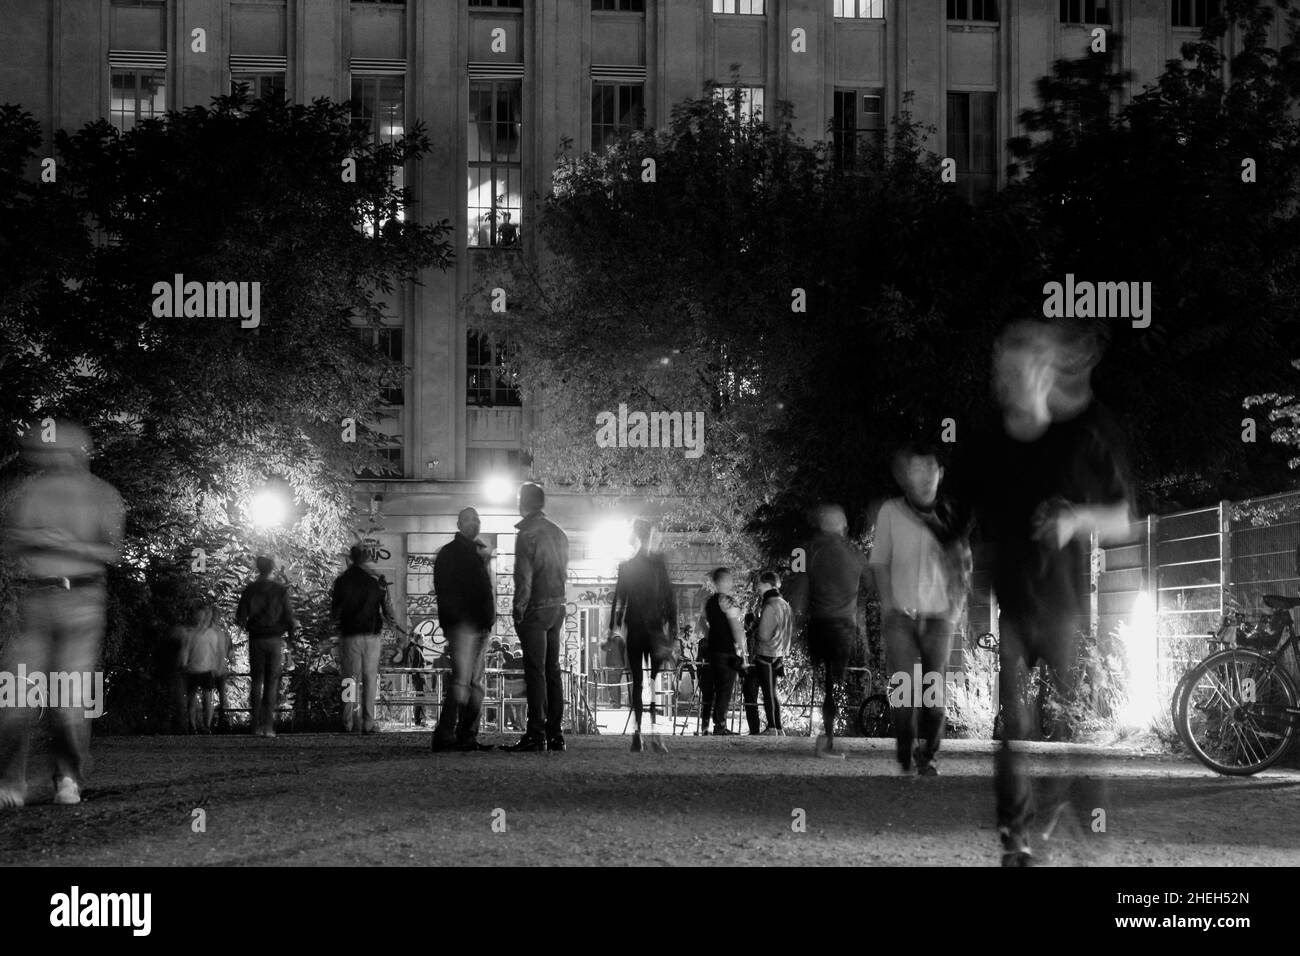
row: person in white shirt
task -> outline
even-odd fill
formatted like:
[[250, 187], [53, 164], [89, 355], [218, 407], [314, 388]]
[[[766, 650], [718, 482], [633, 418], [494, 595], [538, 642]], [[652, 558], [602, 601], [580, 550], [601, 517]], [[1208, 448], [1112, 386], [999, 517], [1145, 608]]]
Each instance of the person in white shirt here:
[[221, 693], [228, 670], [228, 662], [232, 643], [230, 633], [216, 622], [215, 609], [210, 605], [202, 605], [197, 609], [193, 624], [179, 629], [180, 643], [178, 666], [185, 682], [187, 728], [190, 733], [211, 733], [214, 711], [213, 692]]
[[895, 454], [894, 475], [905, 494], [884, 502], [878, 514], [871, 559], [881, 606], [882, 626], [897, 739], [897, 757], [901, 770], [910, 773], [914, 760], [920, 776], [937, 775], [935, 758], [943, 736], [945, 717], [945, 683], [954, 625], [963, 608], [970, 557], [966, 535], [949, 503], [939, 494], [943, 473], [935, 447], [913, 442]]

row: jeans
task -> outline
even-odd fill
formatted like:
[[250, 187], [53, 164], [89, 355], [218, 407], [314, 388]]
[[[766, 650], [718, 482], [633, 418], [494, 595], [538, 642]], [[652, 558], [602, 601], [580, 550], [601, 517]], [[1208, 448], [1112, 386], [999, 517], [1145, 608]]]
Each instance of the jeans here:
[[456, 742], [464, 746], [476, 742], [486, 685], [485, 668], [490, 631], [469, 625], [456, 625], [447, 635], [452, 668], [451, 686], [445, 695], [435, 732], [435, 739], [440, 743]]
[[736, 668], [737, 656], [731, 653], [717, 654], [709, 653], [709, 666], [712, 676], [713, 696], [713, 706], [712, 713], [715, 730], [725, 727], [738, 672]]
[[[375, 707], [378, 685], [378, 670], [381, 648], [381, 636], [377, 634], [344, 636], [341, 641], [342, 670], [344, 679], [353, 681], [351, 688], [345, 687], [342, 714], [345, 731], [370, 733], [375, 730]], [[361, 708], [360, 719], [356, 714], [358, 702]]]
[[762, 691], [765, 713], [768, 729], [781, 729], [780, 704], [775, 695], [775, 684], [776, 672], [782, 665], [782, 658], [776, 657], [758, 656], [746, 673], [743, 686], [746, 716], [750, 732], [754, 734], [760, 733], [760, 725], [757, 702], [760, 687]]
[[251, 725], [254, 732], [273, 729], [275, 715], [278, 705], [279, 691], [283, 665], [284, 639], [280, 637], [251, 637], [249, 641], [250, 669], [250, 682], [249, 701]]
[[700, 704], [699, 712], [701, 728], [704, 732], [708, 732], [713, 707], [714, 695], [714, 685], [713, 670], [710, 661], [706, 658], [699, 661], [696, 666], [696, 674]]
[[526, 736], [535, 740], [549, 739], [561, 735], [564, 706], [564, 689], [559, 657], [565, 611], [563, 605], [549, 607], [529, 608], [516, 626], [524, 654], [526, 690], [528, 709]]
[[[899, 760], [910, 761], [914, 743], [919, 735], [921, 746], [919, 758], [922, 763], [928, 762], [938, 751], [943, 735], [946, 716], [946, 676], [952, 643], [952, 623], [948, 618], [923, 616], [914, 619], [899, 611], [890, 611], [885, 615], [882, 626], [887, 665], [891, 682], [901, 671], [912, 684], [912, 693], [904, 706], [892, 708]], [[923, 682], [932, 672], [939, 675], [937, 705], [924, 706], [925, 684], [916, 685], [915, 665], [920, 662]], [[915, 706], [915, 699], [921, 699], [923, 706]]]
[[[18, 601], [18, 630], [5, 649], [3, 670], [15, 676], [21, 663], [29, 675], [40, 673], [48, 675], [60, 672], [85, 674], [88, 681], [96, 668], [105, 625], [106, 594], [102, 586], [90, 585], [71, 589], [35, 588], [22, 593]], [[50, 759], [55, 780], [67, 776], [79, 784], [88, 765], [91, 730], [90, 719], [85, 713], [91, 703], [83, 699], [87, 706], [50, 708]], [[39, 711], [34, 707], [0, 707], [0, 786], [25, 795], [27, 766], [33, 720]], [[45, 706], [56, 702], [47, 696]], [[83, 685], [83, 696], [92, 689]]]

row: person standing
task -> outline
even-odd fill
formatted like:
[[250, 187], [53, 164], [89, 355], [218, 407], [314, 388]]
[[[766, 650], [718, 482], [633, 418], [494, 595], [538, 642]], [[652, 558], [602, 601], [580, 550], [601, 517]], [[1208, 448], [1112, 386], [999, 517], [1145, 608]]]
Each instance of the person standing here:
[[[1000, 609], [1000, 693], [1005, 732], [993, 766], [997, 817], [1004, 866], [1030, 866], [1036, 861], [1027, 835], [1036, 813], [1033, 789], [1023, 767], [1018, 745], [1039, 722], [1025, 702], [1030, 668], [1048, 664], [1058, 693], [1068, 694], [1074, 679], [1080, 618], [1087, 620], [1089, 553], [1093, 535], [1102, 544], [1126, 534], [1133, 509], [1112, 419], [1092, 396], [1091, 373], [1101, 355], [1095, 330], [1080, 326], [1026, 320], [1009, 326], [997, 340], [993, 370], [1000, 419], [966, 451], [964, 466], [953, 468], [961, 482], [955, 494], [970, 507], [993, 553], [993, 586]], [[1056, 816], [1070, 805], [1067, 800], [1053, 809]], [[1097, 805], [1090, 796], [1079, 812]]]
[[513, 622], [523, 649], [528, 717], [526, 731], [517, 744], [502, 747], [511, 752], [565, 751], [566, 745], [562, 731], [564, 688], [559, 659], [566, 600], [568, 561], [568, 538], [564, 531], [547, 517], [544, 511], [545, 493], [539, 485], [529, 482], [519, 489], [518, 505], [522, 520], [516, 524], [517, 534], [514, 574]]
[[793, 615], [790, 605], [781, 594], [779, 575], [768, 570], [760, 575], [761, 594], [759, 615], [755, 631], [755, 653], [753, 663], [746, 671], [743, 689], [748, 726], [751, 736], [761, 733], [757, 702], [761, 688], [767, 725], [764, 734], [773, 736], [782, 735], [780, 704], [775, 692], [775, 679], [782, 673], [784, 657], [788, 655], [793, 635]]
[[243, 589], [236, 614], [236, 623], [247, 630], [249, 638], [250, 682], [249, 700], [251, 729], [254, 735], [275, 738], [274, 722], [283, 668], [286, 634], [291, 642], [296, 634], [297, 626], [287, 586], [271, 577], [276, 568], [274, 558], [260, 555], [256, 560], [257, 578]]
[[651, 748], [664, 754], [668, 750], [657, 732], [654, 684], [660, 671], [671, 661], [677, 638], [676, 602], [666, 562], [662, 555], [651, 550], [652, 524], [639, 518], [633, 524], [632, 539], [637, 548], [636, 555], [619, 565], [610, 625], [610, 640], [614, 638], [616, 628], [625, 628], [627, 658], [631, 673], [632, 709], [636, 721], [631, 748], [633, 752], [643, 752], [642, 729], [644, 674], [649, 669], [651, 680]]
[[[12, 675], [22, 668], [29, 674], [76, 673], [89, 682], [98, 663], [106, 619], [106, 566], [120, 560], [124, 534], [124, 505], [118, 492], [108, 483], [90, 474], [91, 437], [81, 426], [69, 421], [55, 421], [30, 429], [22, 441], [24, 460], [38, 472], [19, 486], [4, 519], [3, 545], [18, 564], [17, 599], [17, 631], [4, 649], [3, 669]], [[50, 751], [55, 788], [54, 803], [64, 805], [79, 804], [92, 731], [85, 706], [68, 706], [76, 701], [50, 700]], [[26, 707], [4, 707], [0, 709], [0, 808], [23, 806], [27, 793], [27, 766], [34, 709]], [[83, 705], [90, 688], [83, 686]]]
[[744, 673], [746, 665], [746, 644], [740, 607], [733, 594], [734, 581], [730, 568], [720, 567], [711, 572], [710, 579], [715, 592], [706, 602], [698, 626], [702, 643], [706, 641], [712, 705], [713, 736], [734, 735], [726, 724], [737, 676]]
[[937, 776], [936, 755], [944, 735], [946, 678], [955, 622], [964, 607], [970, 552], [964, 529], [950, 501], [939, 494], [943, 473], [935, 447], [919, 442], [906, 445], [894, 457], [894, 476], [905, 494], [883, 502], [878, 515], [870, 563], [876, 576], [896, 735], [896, 754], [900, 768], [907, 773], [915, 763], [919, 776]]
[[494, 587], [489, 569], [490, 553], [486, 544], [479, 539], [481, 523], [476, 509], [466, 507], [458, 514], [456, 535], [440, 549], [434, 563], [434, 585], [440, 625], [447, 636], [452, 667], [451, 687], [447, 691], [433, 736], [433, 751], [458, 750], [468, 752], [478, 752], [493, 749], [477, 740], [482, 704], [486, 688], [486, 657], [492, 628], [496, 616]]
[[203, 604], [196, 610], [192, 624], [180, 629], [180, 649], [178, 668], [185, 681], [185, 709], [188, 733], [211, 733], [214, 713], [213, 694], [219, 692], [224, 706], [224, 688], [232, 642], [228, 631], [216, 623], [216, 615], [214, 606]]
[[838, 709], [836, 700], [837, 686], [843, 683], [851, 656], [857, 644], [857, 613], [860, 590], [870, 586], [869, 566], [864, 555], [850, 544], [846, 537], [847, 521], [843, 508], [833, 504], [823, 504], [816, 509], [815, 518], [818, 529], [809, 546], [807, 556], [809, 623], [807, 629], [810, 660], [824, 669], [823, 733], [816, 742], [815, 751], [820, 758], [843, 759], [843, 753], [834, 748], [834, 730]]
[[340, 629], [342, 671], [344, 680], [343, 723], [346, 732], [372, 733], [376, 731], [375, 708], [378, 686], [378, 668], [381, 650], [383, 625], [386, 620], [399, 632], [405, 633], [393, 612], [386, 579], [379, 573], [364, 546], [357, 544], [350, 548], [350, 566], [334, 581], [331, 604], [332, 614]]

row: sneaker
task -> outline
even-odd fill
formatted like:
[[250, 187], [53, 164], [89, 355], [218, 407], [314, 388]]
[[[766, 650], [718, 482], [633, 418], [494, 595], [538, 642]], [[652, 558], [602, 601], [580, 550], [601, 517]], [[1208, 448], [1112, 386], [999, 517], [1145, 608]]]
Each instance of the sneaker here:
[[0, 809], [9, 808], [20, 808], [24, 806], [24, 795], [18, 788], [0, 788]]
[[631, 752], [642, 753], [644, 749], [642, 737], [641, 733], [638, 731], [633, 734], [631, 745]]
[[81, 802], [80, 790], [78, 785], [71, 777], [60, 777], [56, 783], [56, 792], [54, 798], [54, 803], [60, 805], [75, 805]]
[[1028, 867], [1034, 865], [1033, 854], [1023, 833], [1019, 831], [1013, 831], [1007, 827], [999, 827], [999, 833], [1002, 845], [1001, 866], [1006, 867]]
[[652, 733], [650, 742], [652, 750], [659, 753], [668, 753], [668, 749], [662, 740], [661, 736], [657, 733]]
[[561, 733], [547, 739], [546, 748], [548, 752], [565, 752], [568, 748], [564, 737]]
[[704, 736], [709, 736], [711, 731], [706, 727], [698, 731], [697, 735]]
[[268, 729], [263, 732], [262, 736], [269, 738], [276, 738], [278, 733], [273, 729]]
[[918, 776], [929, 777], [937, 776], [938, 772], [934, 757], [923, 752], [918, 749], [916, 756], [916, 763]]
[[846, 758], [842, 751], [834, 750], [832, 742], [824, 735], [818, 737], [815, 746], [815, 752], [817, 757], [825, 759], [833, 759], [842, 760]]
[[500, 749], [515, 753], [546, 752], [546, 740], [534, 738], [524, 735], [518, 742], [513, 745], [500, 745]]
[[712, 733], [713, 736], [732, 736], [736, 734], [725, 727], [715, 727]]
[[467, 743], [458, 745], [455, 749], [461, 752], [470, 753], [477, 753], [493, 751], [495, 748], [490, 745], [476, 741], [472, 741]]

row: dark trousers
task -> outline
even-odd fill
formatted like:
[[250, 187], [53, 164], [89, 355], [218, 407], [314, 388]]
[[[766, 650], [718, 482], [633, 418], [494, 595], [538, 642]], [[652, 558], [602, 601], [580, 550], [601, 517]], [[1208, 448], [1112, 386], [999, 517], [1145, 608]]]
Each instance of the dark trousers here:
[[712, 715], [715, 729], [725, 727], [737, 675], [736, 655], [728, 654], [709, 654], [709, 667], [712, 676], [713, 694]]
[[526, 736], [539, 740], [561, 735], [564, 705], [564, 686], [559, 661], [564, 614], [564, 606], [529, 608], [516, 628], [519, 635], [524, 655], [526, 690], [528, 709]]
[[775, 693], [775, 676], [782, 663], [782, 658], [762, 656], [755, 657], [755, 663], [746, 671], [743, 686], [746, 716], [751, 734], [758, 734], [761, 730], [757, 703], [759, 691], [761, 687], [767, 725], [768, 729], [781, 729], [780, 705]]
[[273, 729], [283, 667], [284, 639], [280, 637], [251, 637], [249, 641], [250, 679], [249, 702], [251, 727], [254, 732]]
[[462, 745], [473, 744], [477, 739], [482, 706], [486, 688], [485, 665], [491, 631], [468, 625], [458, 625], [448, 632], [449, 654], [452, 666], [451, 684], [444, 695], [441, 711], [434, 733], [440, 744], [454, 741]]
[[655, 657], [653, 646], [649, 641], [639, 641], [630, 633], [627, 644], [628, 667], [631, 675], [631, 685], [632, 707], [637, 731], [640, 731], [644, 707], [643, 698], [644, 677], [647, 657], [649, 661], [649, 669], [652, 685], [650, 708], [652, 717], [652, 726], [657, 712], [653, 687], [662, 667], [663, 662]]
[[[1000, 620], [1000, 664], [999, 683], [1003, 722], [1003, 740], [995, 755], [994, 778], [998, 825], [1020, 833], [1025, 831], [1036, 813], [1035, 796], [1016, 743], [1031, 738], [1040, 721], [1037, 694], [1029, 693], [1030, 668], [1041, 663], [1051, 665], [1054, 684], [1058, 693], [1069, 694], [1075, 675], [1077, 644], [1071, 616], [1066, 614], [1036, 620], [1004, 613]], [[1104, 796], [1091, 793], [1072, 795], [1076, 812], [1086, 814], [1094, 807], [1105, 805]], [[1069, 791], [1081, 786], [1064, 773], [1060, 779]]]
[[857, 640], [856, 622], [850, 619], [826, 618], [815, 618], [810, 621], [808, 629], [809, 652], [813, 662], [822, 666], [824, 671], [823, 719], [824, 733], [829, 740], [833, 738], [838, 713], [837, 688], [845, 680], [849, 660]]
[[714, 694], [714, 683], [712, 667], [707, 659], [702, 659], [697, 662], [695, 671], [697, 680], [700, 704], [700, 722], [704, 731], [708, 730], [713, 708]]
[[[918, 735], [921, 743], [920, 760], [926, 763], [937, 753], [943, 736], [946, 717], [946, 675], [952, 644], [952, 623], [945, 617], [911, 617], [898, 611], [892, 611], [885, 615], [882, 630], [891, 685], [900, 674], [905, 674], [912, 687], [904, 705], [892, 708], [896, 732], [897, 752], [900, 760], [909, 760]], [[926, 684], [916, 685], [915, 665], [920, 662], [923, 681], [933, 674], [938, 674], [938, 687], [927, 692], [938, 697], [931, 706], [925, 706]], [[916, 706], [916, 700], [922, 700], [922, 706]]]

